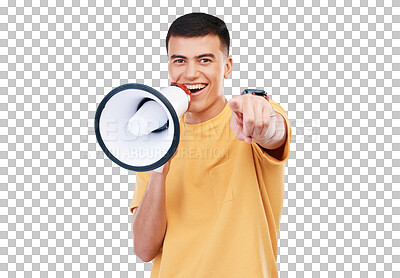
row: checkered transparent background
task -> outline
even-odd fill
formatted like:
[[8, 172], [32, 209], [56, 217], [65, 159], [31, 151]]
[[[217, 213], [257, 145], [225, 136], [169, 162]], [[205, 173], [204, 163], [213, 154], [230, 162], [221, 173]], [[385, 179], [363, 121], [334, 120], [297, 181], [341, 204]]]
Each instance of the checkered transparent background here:
[[291, 156], [287, 164], [286, 189], [279, 244], [278, 266], [281, 277], [400, 277], [400, 92], [400, 1], [254, 1], [177, 1], [173, 0], [131, 1], [126, 0], [84, 1], [10, 1], [0, 1], [0, 191], [0, 275], [7, 277], [149, 277], [151, 264], [141, 262], [132, 252], [131, 217], [128, 206], [134, 191], [135, 174], [119, 167], [106, 158], [97, 144], [93, 128], [95, 111], [102, 98], [113, 88], [128, 82], [143, 83], [157, 88], [168, 86], [167, 58], [164, 45], [168, 27], [177, 16], [194, 11], [211, 13], [225, 20], [231, 32], [234, 72], [225, 85], [228, 99], [245, 88], [265, 88], [271, 96], [287, 110], [293, 129]]

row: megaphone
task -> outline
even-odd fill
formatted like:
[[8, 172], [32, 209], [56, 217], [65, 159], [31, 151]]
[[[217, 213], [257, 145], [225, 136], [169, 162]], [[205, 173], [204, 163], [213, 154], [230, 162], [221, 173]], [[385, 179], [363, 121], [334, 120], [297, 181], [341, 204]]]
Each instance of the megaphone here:
[[107, 94], [98, 106], [95, 116], [95, 132], [98, 143], [108, 158], [118, 165], [126, 169], [140, 172], [153, 170], [161, 167], [173, 156], [178, 146], [180, 134], [179, 120], [189, 107], [190, 101], [190, 91], [185, 85], [172, 82], [170, 87], [163, 88], [159, 91], [143, 84], [131, 83], [117, 87]]

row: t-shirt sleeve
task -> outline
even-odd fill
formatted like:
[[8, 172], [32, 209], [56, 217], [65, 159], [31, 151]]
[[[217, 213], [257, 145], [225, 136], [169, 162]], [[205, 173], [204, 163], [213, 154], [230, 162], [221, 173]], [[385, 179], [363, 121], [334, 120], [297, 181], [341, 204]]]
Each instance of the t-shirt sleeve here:
[[133, 213], [133, 208], [138, 207], [144, 195], [150, 176], [150, 172], [136, 172], [136, 185], [135, 185], [133, 197], [129, 207], [130, 212]]
[[270, 104], [271, 104], [275, 112], [280, 114], [283, 117], [286, 128], [286, 135], [285, 142], [282, 146], [278, 148], [273, 150], [269, 150], [262, 147], [255, 143], [252, 144], [252, 147], [255, 153], [260, 160], [269, 162], [273, 164], [280, 164], [284, 163], [288, 160], [290, 152], [290, 144], [292, 132], [289, 120], [287, 114], [283, 108], [278, 104], [270, 99]]

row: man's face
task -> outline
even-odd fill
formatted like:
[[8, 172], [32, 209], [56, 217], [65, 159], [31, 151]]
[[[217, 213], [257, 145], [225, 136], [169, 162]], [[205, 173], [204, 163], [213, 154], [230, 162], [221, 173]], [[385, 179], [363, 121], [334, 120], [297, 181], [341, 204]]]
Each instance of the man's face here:
[[205, 114], [214, 112], [222, 106], [221, 110], [225, 105], [224, 88], [224, 78], [228, 78], [232, 70], [232, 58], [226, 56], [224, 52], [221, 48], [219, 36], [214, 35], [207, 35], [207, 36], [187, 38], [185, 37], [171, 36], [168, 44], [169, 66], [170, 81], [184, 84], [192, 91], [189, 112]]

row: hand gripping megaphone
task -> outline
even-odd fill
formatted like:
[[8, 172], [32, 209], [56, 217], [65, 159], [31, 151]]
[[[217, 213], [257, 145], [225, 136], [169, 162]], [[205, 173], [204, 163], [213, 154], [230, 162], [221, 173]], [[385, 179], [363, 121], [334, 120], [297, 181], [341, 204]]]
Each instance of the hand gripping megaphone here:
[[146, 85], [133, 83], [122, 85], [114, 89], [106, 95], [99, 105], [95, 115], [95, 132], [98, 143], [108, 158], [125, 169], [136, 171], [150, 171], [161, 167], [173, 156], [178, 146], [180, 134], [179, 120], [189, 107], [190, 101], [190, 91], [185, 85], [172, 82], [170, 87], [163, 88], [159, 91]]

